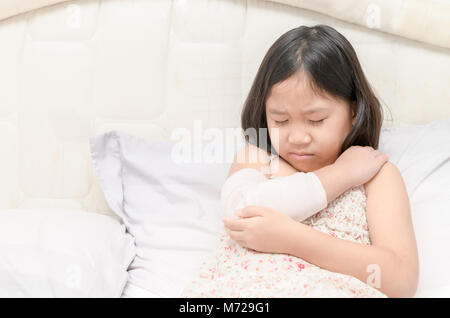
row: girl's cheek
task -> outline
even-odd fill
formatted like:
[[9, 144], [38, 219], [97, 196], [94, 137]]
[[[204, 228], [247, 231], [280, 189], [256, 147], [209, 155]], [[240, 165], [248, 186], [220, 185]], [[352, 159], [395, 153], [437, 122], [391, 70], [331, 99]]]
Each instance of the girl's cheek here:
[[[278, 129], [278, 133], [272, 133], [270, 134], [272, 147], [278, 152], [276, 153], [280, 153], [280, 143], [282, 146], [283, 140], [282, 142], [283, 135], [280, 135], [280, 134]], [[282, 149], [281, 150], [282, 152]]]
[[286, 143], [287, 141], [285, 137], [281, 134], [282, 135], [278, 135], [278, 138], [275, 138], [275, 142], [273, 147], [277, 152], [278, 154], [282, 154], [286, 147]]

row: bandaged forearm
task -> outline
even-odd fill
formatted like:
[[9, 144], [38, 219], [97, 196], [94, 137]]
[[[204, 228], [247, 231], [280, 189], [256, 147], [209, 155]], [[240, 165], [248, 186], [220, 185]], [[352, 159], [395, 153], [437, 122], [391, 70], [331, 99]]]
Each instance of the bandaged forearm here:
[[250, 205], [261, 206], [271, 208], [285, 214], [298, 221], [302, 221], [327, 207], [327, 196], [320, 180], [314, 173], [308, 173], [298, 172], [289, 176], [281, 177], [273, 179], [268, 179], [258, 170], [250, 168], [246, 168], [238, 171], [231, 175], [225, 182], [222, 188], [221, 197], [222, 210], [226, 217], [235, 217], [235, 211]]

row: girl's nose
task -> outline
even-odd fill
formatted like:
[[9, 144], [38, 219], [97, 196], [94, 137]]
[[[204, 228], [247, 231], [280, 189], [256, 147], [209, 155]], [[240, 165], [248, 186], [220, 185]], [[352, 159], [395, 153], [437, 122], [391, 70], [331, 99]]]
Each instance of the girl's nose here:
[[312, 139], [309, 133], [299, 129], [295, 129], [294, 131], [290, 133], [288, 139], [289, 143], [299, 145], [308, 144], [310, 143]]

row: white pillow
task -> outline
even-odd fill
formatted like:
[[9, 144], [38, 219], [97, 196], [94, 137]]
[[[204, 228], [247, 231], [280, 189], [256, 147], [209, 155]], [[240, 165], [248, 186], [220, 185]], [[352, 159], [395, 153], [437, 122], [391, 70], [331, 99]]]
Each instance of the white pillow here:
[[133, 237], [125, 232], [125, 226], [115, 219], [109, 216], [82, 211], [51, 209], [9, 209], [0, 211], [0, 297], [55, 297], [59, 298], [68, 297], [120, 297], [127, 281], [127, 268], [135, 255]]
[[417, 187], [442, 164], [450, 157], [450, 118], [433, 121], [426, 125], [420, 125], [397, 128], [383, 128], [381, 132], [379, 150], [390, 155], [390, 161], [398, 166], [405, 181], [410, 198], [412, 198]]
[[147, 290], [149, 294], [158, 297], [178, 297], [188, 282], [193, 278], [201, 263], [218, 244], [220, 235], [224, 230], [221, 218], [220, 192], [229, 170], [232, 161], [227, 160], [215, 163], [179, 163], [171, 151], [176, 150], [175, 143], [169, 142], [148, 140], [118, 131], [111, 131], [90, 138], [92, 160], [99, 182], [109, 206], [123, 221], [129, 231], [135, 238], [137, 255], [129, 269], [129, 284]]
[[419, 285], [415, 296], [420, 297], [424, 295], [436, 295], [437, 291], [450, 287], [450, 255], [447, 251], [450, 244], [450, 233], [449, 229], [450, 223], [450, 119], [442, 119], [429, 123], [428, 125], [383, 129], [380, 138], [380, 151], [390, 155], [390, 161], [396, 165], [402, 174], [409, 196], [411, 204], [411, 211], [419, 255]]

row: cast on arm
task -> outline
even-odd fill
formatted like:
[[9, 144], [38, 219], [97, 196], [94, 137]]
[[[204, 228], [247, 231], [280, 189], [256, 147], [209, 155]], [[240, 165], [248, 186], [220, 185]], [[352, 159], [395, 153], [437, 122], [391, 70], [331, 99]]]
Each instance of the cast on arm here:
[[222, 210], [226, 217], [235, 217], [235, 211], [250, 205], [269, 207], [289, 216], [297, 221], [302, 221], [313, 215], [327, 206], [327, 194], [320, 180], [315, 173], [308, 173], [298, 172], [291, 175], [274, 179], [267, 179], [264, 174], [256, 169], [250, 168], [244, 168], [231, 175], [225, 182], [222, 188], [221, 195]]

